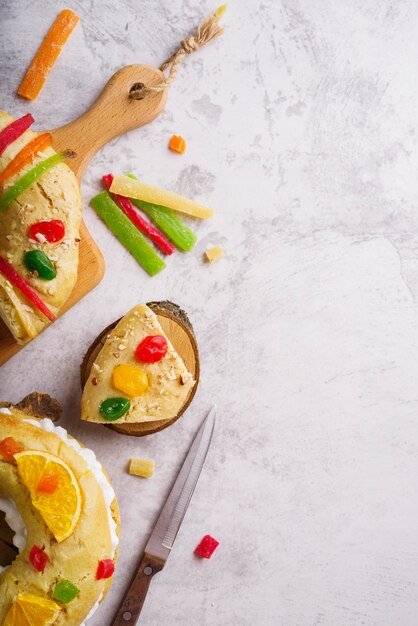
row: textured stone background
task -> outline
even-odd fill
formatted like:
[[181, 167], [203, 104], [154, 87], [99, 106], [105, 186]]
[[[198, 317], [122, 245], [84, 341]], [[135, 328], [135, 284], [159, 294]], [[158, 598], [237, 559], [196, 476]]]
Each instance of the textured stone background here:
[[[95, 157], [83, 181], [86, 223], [108, 259], [106, 276], [98, 288], [55, 325], [0, 370], [0, 398], [14, 400], [37, 388], [60, 398], [66, 409], [65, 424], [101, 457], [113, 481], [122, 507], [123, 529], [119, 567], [109, 597], [89, 625], [108, 625], [194, 432], [214, 399], [219, 405], [219, 419], [213, 447], [188, 514], [166, 568], [153, 583], [140, 621], [146, 626], [187, 625], [224, 626], [416, 626], [418, 562], [416, 475], [418, 468], [418, 340], [417, 333], [418, 253], [417, 170], [418, 83], [416, 76], [418, 10], [413, 0], [243, 0], [231, 4], [225, 18], [226, 36], [184, 63], [163, 115], [151, 125], [114, 141]], [[0, 81], [3, 108], [17, 115], [32, 111], [40, 128], [61, 125], [83, 112], [115, 70], [136, 61], [158, 65], [214, 5], [207, 1], [97, 1], [1, 0]], [[169, 430], [140, 441], [78, 422], [80, 392], [77, 369], [85, 350], [98, 331], [139, 301], [168, 297], [187, 308], [199, 339], [203, 370], [199, 394], [185, 417]], [[217, 209], [214, 219], [196, 226], [200, 240], [193, 254], [171, 258], [167, 271], [150, 280], [97, 219], [88, 205], [103, 172], [133, 170], [148, 180], [202, 200]], [[21, 76], [60, 6], [75, 8], [82, 20], [37, 102], [29, 105], [14, 96]], [[125, 465], [132, 455], [155, 457], [158, 471], [151, 481], [140, 481], [126, 475]], [[222, 542], [211, 562], [197, 562], [192, 549], [206, 531]], [[212, 268], [202, 264], [202, 253], [209, 244], [223, 244], [228, 257]], [[182, 159], [168, 152], [165, 145], [172, 132], [184, 135], [190, 143]]]

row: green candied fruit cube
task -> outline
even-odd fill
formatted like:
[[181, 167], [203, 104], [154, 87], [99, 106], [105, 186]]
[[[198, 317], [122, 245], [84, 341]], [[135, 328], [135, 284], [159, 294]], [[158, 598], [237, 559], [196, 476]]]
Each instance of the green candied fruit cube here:
[[73, 600], [77, 597], [80, 591], [75, 585], [66, 579], [61, 579], [58, 583], [54, 589], [53, 598], [66, 604], [70, 603]]

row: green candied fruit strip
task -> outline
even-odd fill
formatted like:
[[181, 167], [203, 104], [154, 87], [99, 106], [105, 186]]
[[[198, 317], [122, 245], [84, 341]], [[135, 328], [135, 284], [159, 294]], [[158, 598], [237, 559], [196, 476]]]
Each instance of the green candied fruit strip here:
[[143, 268], [152, 276], [156, 274], [166, 267], [164, 261], [159, 257], [140, 232], [124, 214], [110, 196], [106, 190], [94, 196], [91, 200], [91, 205], [112, 232], [126, 248]]
[[53, 598], [66, 604], [70, 603], [73, 600], [79, 595], [80, 591], [74, 584], [69, 581], [65, 579], [61, 579], [55, 587], [53, 594]]
[[[150, 218], [160, 229], [174, 244], [177, 248], [183, 251], [190, 251], [194, 246], [197, 240], [196, 236], [172, 209], [159, 205], [152, 204], [141, 200], [131, 199], [134, 204], [150, 217]], [[137, 180], [137, 177], [131, 173], [127, 175], [133, 179]]]
[[67, 159], [75, 157], [75, 153], [70, 150], [65, 150], [65, 151], [55, 154], [39, 163], [24, 175], [12, 186], [6, 190], [0, 198], [0, 213], [14, 200], [33, 184], [40, 177], [49, 169], [57, 165]]

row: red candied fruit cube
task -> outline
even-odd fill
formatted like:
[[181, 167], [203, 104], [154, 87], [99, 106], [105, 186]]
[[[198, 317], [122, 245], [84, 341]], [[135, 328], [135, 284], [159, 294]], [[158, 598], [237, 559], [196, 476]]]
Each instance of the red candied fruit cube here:
[[105, 559], [100, 561], [98, 567], [96, 576], [97, 580], [110, 578], [113, 574], [115, 568], [113, 559]]
[[219, 544], [219, 542], [215, 539], [209, 535], [205, 535], [199, 544], [194, 551], [196, 555], [202, 558], [210, 559], [213, 553]]
[[34, 545], [31, 549], [29, 553], [29, 560], [35, 570], [39, 572], [43, 572], [49, 560], [47, 555], [43, 549], [38, 547], [39, 546]]

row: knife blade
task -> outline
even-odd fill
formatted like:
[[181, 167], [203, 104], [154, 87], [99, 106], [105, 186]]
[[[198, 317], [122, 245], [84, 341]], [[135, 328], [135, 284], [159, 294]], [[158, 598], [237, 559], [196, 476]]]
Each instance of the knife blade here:
[[144, 551], [166, 560], [171, 550], [194, 491], [204, 464], [212, 437], [215, 423], [216, 407], [213, 407], [199, 429], [190, 448], [185, 460], [162, 510]]
[[128, 624], [135, 624], [141, 612], [150, 583], [154, 574], [162, 570], [169, 555], [188, 508], [207, 456], [214, 430], [216, 415], [216, 409], [214, 405], [202, 423], [191, 445], [178, 475], [165, 502], [146, 546], [144, 555], [114, 619], [113, 626], [120, 626]]

